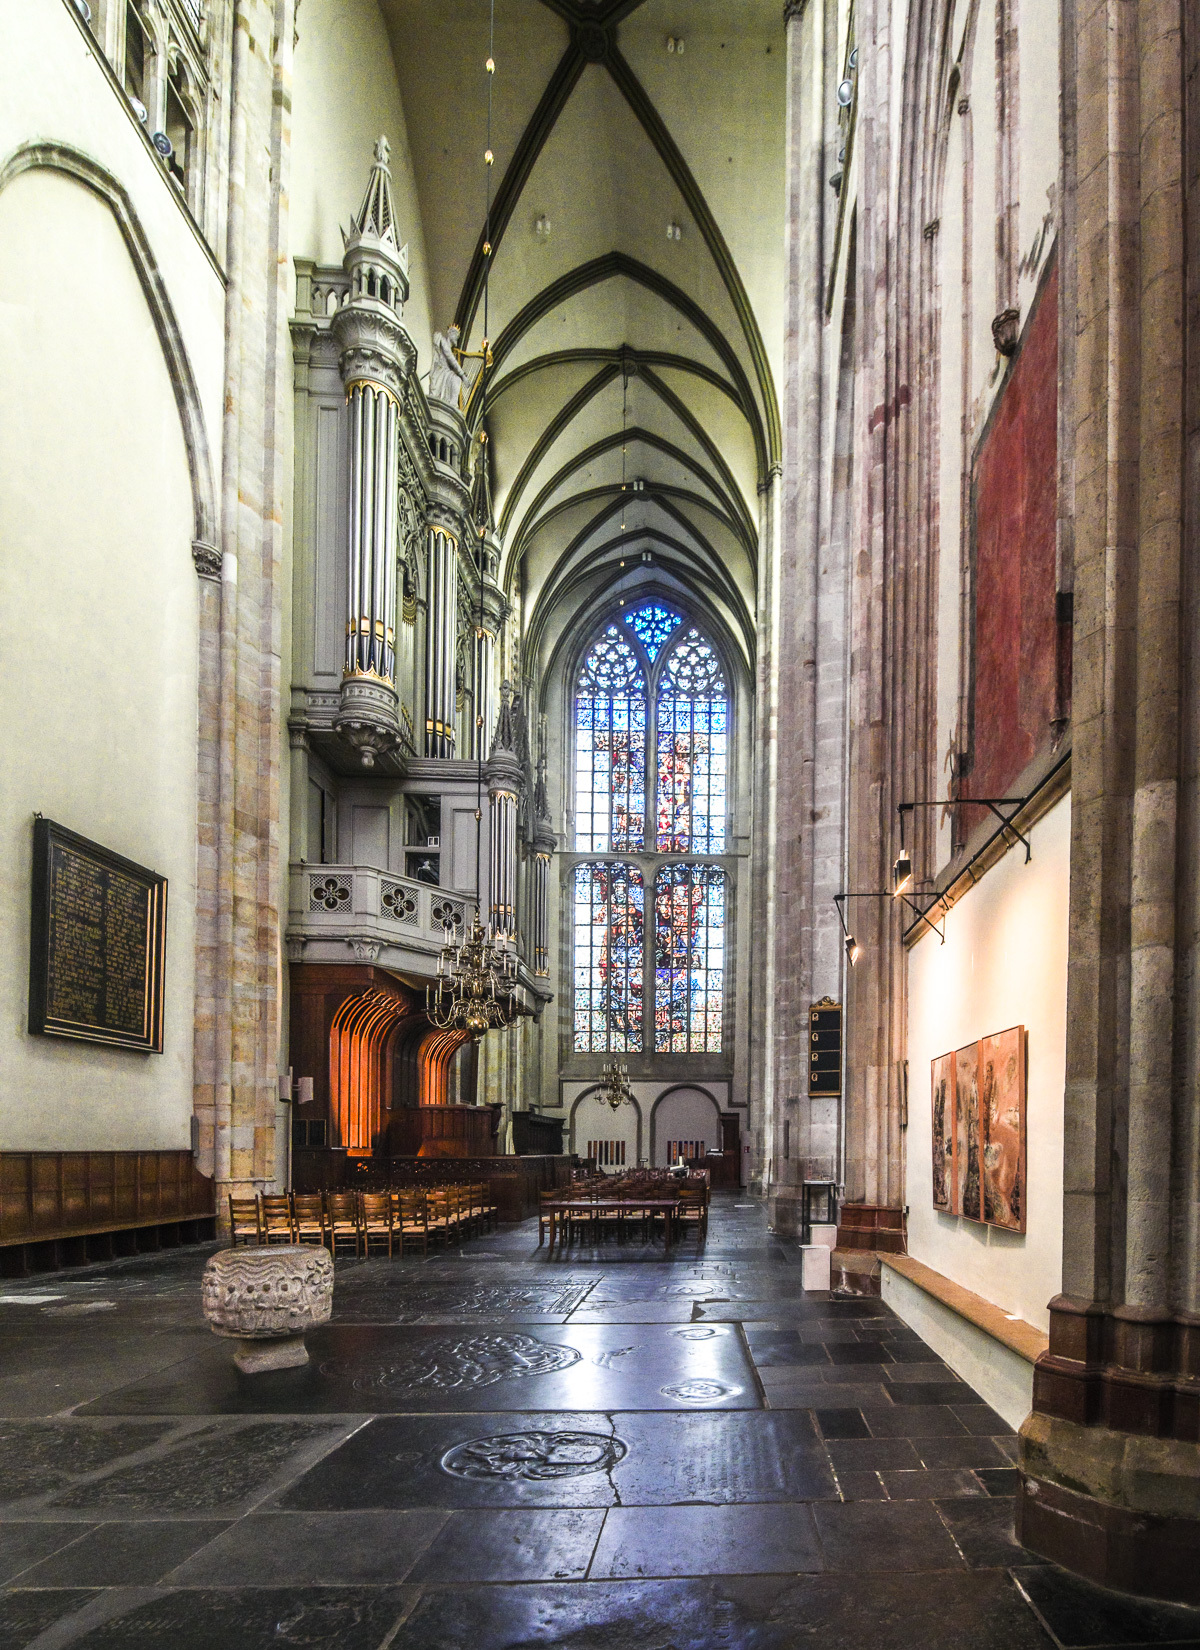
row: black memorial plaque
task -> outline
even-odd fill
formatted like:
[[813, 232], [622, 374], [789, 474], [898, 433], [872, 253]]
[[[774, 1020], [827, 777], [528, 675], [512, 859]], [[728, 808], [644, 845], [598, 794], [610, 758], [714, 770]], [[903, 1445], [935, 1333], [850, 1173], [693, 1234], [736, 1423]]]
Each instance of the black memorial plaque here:
[[35, 818], [31, 932], [29, 1032], [72, 1038], [150, 1052], [163, 1052], [163, 984], [167, 879], [49, 820]]
[[810, 1059], [809, 1096], [839, 1096], [841, 1091], [842, 1031], [842, 1008], [827, 996], [810, 1008]]

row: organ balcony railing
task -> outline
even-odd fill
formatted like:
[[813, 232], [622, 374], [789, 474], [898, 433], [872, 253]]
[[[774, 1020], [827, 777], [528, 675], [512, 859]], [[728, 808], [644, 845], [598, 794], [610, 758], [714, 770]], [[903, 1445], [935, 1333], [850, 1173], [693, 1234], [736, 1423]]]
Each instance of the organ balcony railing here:
[[419, 966], [427, 956], [431, 975], [436, 969], [437, 958], [446, 940], [447, 925], [458, 938], [468, 932], [477, 906], [474, 898], [373, 867], [334, 864], [300, 865], [290, 867], [288, 944], [291, 960], [380, 962], [383, 966], [402, 966], [402, 953], [417, 954], [406, 966]]

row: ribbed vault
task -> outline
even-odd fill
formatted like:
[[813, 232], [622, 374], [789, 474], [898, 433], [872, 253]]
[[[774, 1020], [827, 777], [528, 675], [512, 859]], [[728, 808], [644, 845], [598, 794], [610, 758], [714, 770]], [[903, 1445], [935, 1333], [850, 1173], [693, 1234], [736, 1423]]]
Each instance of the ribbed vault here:
[[[684, 7], [656, 0], [496, 0], [491, 241], [486, 327], [493, 354], [486, 409], [489, 477], [503, 552], [500, 578], [523, 612], [526, 661], [543, 665], [583, 604], [656, 582], [697, 592], [721, 614], [748, 661], [752, 653], [760, 497], [781, 452], [777, 392], [782, 352], [784, 28], [777, 0], [692, 0]], [[436, 325], [458, 321], [466, 347], [478, 351], [485, 335], [485, 196], [487, 0], [381, 0], [403, 94], [421, 203]], [[478, 382], [466, 410], [475, 429], [483, 412]]]

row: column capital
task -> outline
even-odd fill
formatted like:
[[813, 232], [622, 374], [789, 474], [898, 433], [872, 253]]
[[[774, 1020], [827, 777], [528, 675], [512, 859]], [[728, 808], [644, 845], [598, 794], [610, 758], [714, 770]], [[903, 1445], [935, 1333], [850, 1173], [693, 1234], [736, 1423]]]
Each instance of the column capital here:
[[783, 11], [783, 20], [786, 25], [801, 18], [808, 4], [808, 0], [784, 0]]

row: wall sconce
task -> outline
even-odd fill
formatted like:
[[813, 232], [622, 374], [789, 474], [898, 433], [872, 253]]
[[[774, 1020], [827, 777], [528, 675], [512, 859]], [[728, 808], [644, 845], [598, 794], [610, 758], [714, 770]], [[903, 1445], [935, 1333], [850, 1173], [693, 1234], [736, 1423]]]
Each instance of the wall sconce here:
[[913, 877], [913, 865], [907, 850], [902, 847], [894, 863], [892, 877], [892, 891], [894, 897], [899, 897], [912, 885]]
[[682, 228], [677, 222], [671, 221], [666, 225], [666, 237], [669, 241], [678, 242], [682, 240]]
[[667, 36], [665, 44], [668, 55], [682, 55], [685, 50], [685, 40], [681, 37], [677, 37]]
[[931, 905], [923, 909], [914, 901], [913, 897], [902, 889], [891, 891], [841, 891], [833, 896], [844, 937], [844, 944], [848, 962], [852, 968], [861, 955], [861, 947], [849, 929], [844, 916], [844, 903], [850, 899], [869, 899], [892, 900], [899, 898], [913, 911], [918, 921], [922, 922], [945, 943], [944, 920], [940, 929], [927, 913], [940, 902], [935, 898]]

